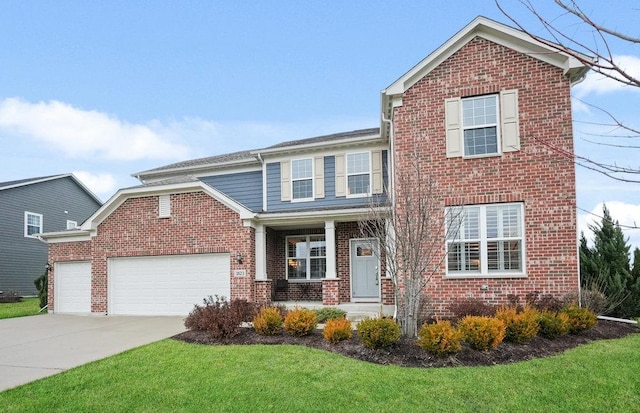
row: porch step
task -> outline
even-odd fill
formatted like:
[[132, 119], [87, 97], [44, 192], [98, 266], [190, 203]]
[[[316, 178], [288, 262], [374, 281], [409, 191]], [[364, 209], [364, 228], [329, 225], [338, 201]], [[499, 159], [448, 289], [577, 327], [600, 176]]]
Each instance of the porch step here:
[[378, 318], [380, 313], [376, 312], [367, 312], [349, 311], [351, 312], [347, 312], [346, 318], [351, 321], [357, 323], [367, 318]]
[[[353, 322], [358, 322], [366, 318], [376, 318], [382, 315], [387, 316], [392, 316], [394, 312], [394, 305], [382, 305], [379, 303], [343, 303], [335, 306], [327, 306], [341, 309], [347, 313], [347, 319]], [[282, 304], [291, 309], [298, 307], [310, 309], [319, 309], [324, 307], [321, 302], [315, 301], [288, 301], [286, 302], [274, 302], [277, 304]]]

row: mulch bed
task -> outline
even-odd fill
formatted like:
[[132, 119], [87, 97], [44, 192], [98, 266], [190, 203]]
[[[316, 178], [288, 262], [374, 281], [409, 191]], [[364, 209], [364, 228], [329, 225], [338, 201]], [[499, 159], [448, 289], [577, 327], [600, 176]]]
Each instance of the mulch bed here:
[[517, 362], [537, 358], [547, 357], [595, 340], [620, 338], [640, 331], [637, 325], [610, 321], [599, 320], [594, 328], [578, 335], [567, 335], [553, 340], [537, 337], [524, 344], [501, 343], [497, 348], [489, 351], [474, 350], [465, 344], [461, 352], [449, 357], [436, 357], [414, 344], [413, 340], [403, 338], [399, 343], [387, 349], [377, 350], [369, 349], [361, 343], [354, 331], [353, 339], [334, 344], [327, 343], [322, 336], [322, 331], [317, 330], [309, 336], [297, 338], [283, 334], [276, 336], [260, 336], [251, 328], [242, 328], [240, 334], [230, 339], [220, 340], [214, 339], [205, 331], [187, 331], [172, 338], [185, 342], [211, 345], [246, 344], [261, 344], [266, 345], [287, 344], [302, 345], [327, 351], [360, 360], [379, 364], [412, 367], [484, 366]]

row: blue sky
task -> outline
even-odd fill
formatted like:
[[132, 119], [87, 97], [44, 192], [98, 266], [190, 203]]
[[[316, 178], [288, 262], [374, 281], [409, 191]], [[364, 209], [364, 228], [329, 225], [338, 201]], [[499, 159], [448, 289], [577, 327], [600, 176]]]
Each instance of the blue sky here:
[[[105, 201], [119, 188], [139, 184], [130, 174], [181, 160], [265, 146], [278, 142], [343, 131], [379, 126], [380, 92], [478, 15], [509, 23], [491, 0], [405, 1], [271, 1], [267, 2], [175, 1], [6, 1], [2, 3], [0, 26], [0, 181], [73, 172]], [[606, 202], [615, 218], [626, 225], [640, 224], [640, 184], [617, 182], [578, 167], [577, 180], [579, 208], [600, 214], [602, 201]], [[579, 154], [640, 169], [639, 149], [618, 149], [585, 142], [595, 133], [616, 131], [591, 124], [604, 120], [601, 114], [579, 103], [574, 105], [576, 150]], [[639, 91], [619, 87], [614, 83], [590, 76], [573, 90], [575, 96], [608, 109], [637, 128]], [[605, 1], [581, 1], [584, 10], [618, 30], [637, 29], [638, 9], [611, 7]], [[590, 34], [566, 18], [551, 0], [535, 2], [540, 11], [579, 38], [590, 41]], [[628, 69], [640, 77], [640, 50], [616, 43], [614, 53], [623, 57]], [[548, 37], [518, 2], [504, 0], [505, 7], [536, 34]], [[640, 230], [627, 230], [633, 244], [640, 246]], [[590, 214], [579, 211], [581, 229], [585, 226]]]

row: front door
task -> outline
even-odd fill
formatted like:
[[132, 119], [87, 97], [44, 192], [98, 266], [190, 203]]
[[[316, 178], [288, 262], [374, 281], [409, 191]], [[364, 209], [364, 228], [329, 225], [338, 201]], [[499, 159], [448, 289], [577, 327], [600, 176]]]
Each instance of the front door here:
[[380, 301], [379, 270], [379, 259], [375, 252], [377, 247], [377, 240], [373, 239], [353, 239], [351, 242], [351, 271], [352, 297], [353, 301], [376, 302]]

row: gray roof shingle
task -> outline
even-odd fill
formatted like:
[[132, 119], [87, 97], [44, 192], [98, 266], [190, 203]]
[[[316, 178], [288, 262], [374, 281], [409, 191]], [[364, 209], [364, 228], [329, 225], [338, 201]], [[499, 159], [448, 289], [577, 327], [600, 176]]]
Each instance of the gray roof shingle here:
[[[135, 176], [184, 168], [189, 168], [201, 166], [208, 166], [221, 165], [238, 161], [258, 160], [257, 155], [253, 154], [260, 150], [259, 148], [254, 150], [248, 150], [189, 160], [179, 162], [144, 171], [134, 174]], [[260, 149], [273, 149], [292, 147], [317, 143], [329, 142], [378, 134], [381, 130], [378, 128], [365, 129], [320, 136], [298, 140], [287, 141]]]

